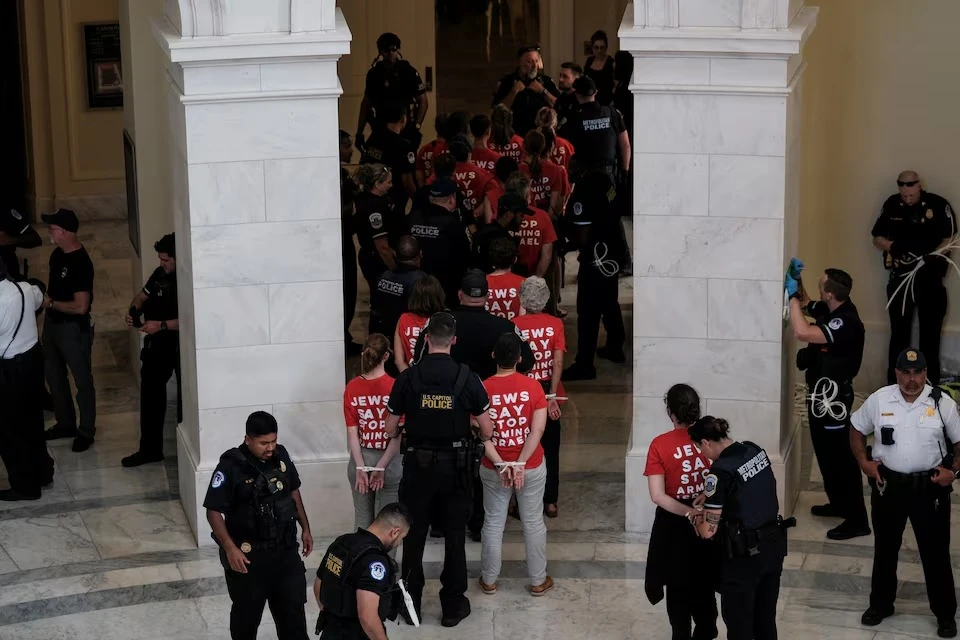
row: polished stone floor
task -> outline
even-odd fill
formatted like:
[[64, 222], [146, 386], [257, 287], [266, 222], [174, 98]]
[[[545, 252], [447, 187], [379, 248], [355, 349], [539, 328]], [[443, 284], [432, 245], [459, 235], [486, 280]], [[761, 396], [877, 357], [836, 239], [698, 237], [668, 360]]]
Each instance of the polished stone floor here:
[[[82, 236], [97, 266], [95, 313], [98, 329], [94, 354], [99, 410], [97, 442], [87, 453], [73, 454], [64, 440], [50, 448], [58, 463], [55, 483], [40, 502], [0, 505], [0, 640], [226, 640], [229, 602], [215, 549], [194, 547], [177, 495], [175, 459], [131, 470], [121, 468], [119, 459], [134, 449], [137, 437], [137, 397], [122, 319], [132, 291], [125, 223], [100, 222], [86, 225]], [[424, 627], [388, 626], [392, 638], [567, 639], [668, 638], [669, 630], [663, 605], [649, 606], [642, 588], [647, 549], [644, 537], [624, 533], [623, 469], [630, 414], [630, 368], [601, 362], [599, 380], [569, 385], [570, 401], [564, 411], [560, 517], [549, 521], [549, 570], [558, 587], [544, 597], [533, 599], [525, 593], [523, 546], [515, 522], [506, 536], [504, 574], [498, 594], [485, 597], [476, 586], [480, 545], [468, 543], [473, 614], [455, 630], [441, 628], [436, 593], [443, 547], [431, 542], [426, 553], [428, 580]], [[935, 637], [935, 623], [928, 611], [915, 539], [908, 532], [901, 555], [898, 614], [874, 629], [861, 628], [858, 617], [866, 606], [872, 553], [870, 537], [846, 543], [828, 543], [823, 535], [831, 523], [806, 516], [809, 506], [824, 499], [808, 441], [804, 443], [806, 488], [799, 501], [800, 526], [793, 530], [779, 605], [780, 637], [791, 639], [901, 640]], [[563, 305], [570, 313], [565, 323], [575, 344], [575, 263], [570, 261]], [[50, 246], [30, 252], [34, 272], [40, 274]], [[627, 324], [631, 327], [630, 279], [621, 285]], [[259, 637], [277, 638], [267, 613]], [[360, 313], [354, 323], [354, 336], [361, 337], [366, 317]], [[306, 560], [311, 576], [320, 560], [319, 552]], [[316, 616], [312, 601], [307, 607], [308, 617]], [[174, 425], [169, 419], [167, 437], [172, 439]], [[328, 541], [316, 541], [321, 551]]]

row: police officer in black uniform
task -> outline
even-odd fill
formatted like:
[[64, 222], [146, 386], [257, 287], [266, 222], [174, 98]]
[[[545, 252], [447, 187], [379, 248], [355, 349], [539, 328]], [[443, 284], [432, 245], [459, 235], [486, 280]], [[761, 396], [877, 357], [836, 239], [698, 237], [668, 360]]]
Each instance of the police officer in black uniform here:
[[[791, 292], [790, 319], [795, 338], [808, 345], [797, 354], [797, 367], [805, 373], [808, 394], [807, 405], [811, 436], [829, 504], [812, 506], [811, 512], [814, 516], [843, 518], [843, 522], [827, 532], [827, 537], [838, 541], [870, 534], [863, 494], [863, 488], [859, 468], [849, 446], [850, 415], [854, 397], [852, 382], [859, 371], [863, 355], [865, 331], [856, 307], [850, 299], [853, 279], [845, 271], [830, 268], [819, 279], [820, 301], [812, 302], [800, 282], [797, 292]], [[804, 309], [815, 322], [809, 325], [804, 316]]]
[[360, 107], [356, 136], [356, 147], [362, 152], [365, 146], [364, 131], [368, 122], [374, 132], [385, 125], [385, 109], [388, 104], [399, 105], [406, 117], [403, 135], [406, 140], [415, 150], [419, 148], [422, 138], [420, 130], [429, 106], [425, 85], [418, 72], [400, 53], [401, 41], [397, 34], [386, 32], [377, 39], [378, 56], [367, 73], [364, 95]]
[[[591, 380], [596, 378], [595, 355], [616, 363], [624, 363], [626, 359], [623, 349], [626, 336], [619, 300], [619, 273], [625, 262], [627, 254], [627, 244], [620, 232], [618, 212], [614, 204], [616, 190], [611, 175], [599, 167], [582, 175], [566, 207], [567, 233], [571, 240], [571, 248], [579, 249], [578, 258], [579, 264], [577, 302], [578, 319], [577, 323], [578, 343], [574, 363], [564, 371], [562, 380], [566, 381]], [[598, 349], [599, 333], [601, 321], [606, 331], [606, 344]]]
[[490, 261], [489, 254], [490, 245], [497, 239], [508, 238], [516, 240], [515, 235], [520, 230], [524, 216], [533, 214], [526, 198], [519, 194], [507, 193], [500, 197], [497, 204], [498, 214], [496, 219], [480, 226], [473, 238], [474, 253], [473, 258], [473, 265], [485, 273], [491, 273], [494, 269]]
[[[946, 245], [956, 232], [956, 219], [949, 202], [940, 196], [923, 190], [919, 175], [914, 171], [904, 171], [897, 178], [899, 192], [886, 200], [871, 232], [874, 246], [883, 251], [884, 265], [890, 272], [887, 291], [891, 329], [888, 357], [888, 383], [895, 383], [895, 362], [898, 355], [910, 342], [915, 307], [919, 318], [919, 346], [928, 359], [928, 376], [933, 385], [940, 384], [940, 346], [942, 325], [947, 309], [947, 295], [942, 281], [948, 266], [944, 259], [928, 255], [942, 245]], [[924, 260], [911, 283], [901, 286], [906, 276], [915, 269], [921, 256]]]
[[350, 331], [350, 326], [355, 314], [358, 291], [357, 280], [358, 270], [356, 249], [353, 239], [354, 234], [352, 220], [354, 209], [354, 201], [358, 188], [344, 165], [350, 164], [353, 152], [351, 135], [340, 128], [339, 133], [341, 215], [341, 230], [342, 250], [344, 329], [345, 349], [346, 355], [358, 355], [362, 350], [362, 345], [354, 341]]
[[580, 104], [576, 97], [576, 93], [573, 87], [574, 82], [583, 75], [583, 69], [577, 62], [563, 62], [561, 68], [558, 83], [559, 95], [553, 107], [557, 114], [559, 128], [563, 127], [567, 120], [580, 109]]
[[631, 149], [626, 127], [621, 114], [614, 108], [600, 105], [596, 100], [597, 89], [593, 80], [585, 75], [575, 81], [573, 86], [581, 109], [568, 119], [557, 134], [573, 143], [575, 151], [576, 170], [571, 171], [571, 180], [575, 182], [583, 172], [597, 169], [607, 171], [611, 176], [624, 175], [629, 172], [631, 157]]
[[517, 53], [518, 65], [514, 71], [501, 79], [491, 106], [495, 107], [501, 103], [513, 111], [513, 124], [516, 134], [522, 137], [536, 126], [536, 115], [542, 107], [554, 107], [560, 92], [553, 80], [543, 73], [539, 45], [531, 45], [519, 49]]
[[385, 427], [388, 437], [398, 437], [400, 417], [404, 416], [407, 449], [403, 461], [403, 476], [400, 488], [400, 501], [409, 508], [413, 519], [413, 527], [404, 547], [401, 575], [407, 584], [418, 616], [420, 611], [424, 578], [422, 563], [423, 550], [434, 506], [441, 504], [445, 544], [444, 566], [439, 594], [442, 608], [441, 625], [448, 627], [455, 626], [470, 613], [470, 602], [465, 596], [467, 581], [465, 547], [465, 527], [470, 509], [474, 466], [480, 461], [470, 440], [472, 415], [479, 425], [481, 439], [485, 441], [492, 437], [494, 426], [487, 413], [489, 401], [480, 379], [465, 365], [457, 363], [450, 354], [458, 330], [457, 323], [449, 312], [440, 312], [430, 317], [421, 334], [427, 345], [427, 352], [416, 365], [402, 372], [394, 384], [387, 407], [389, 412]]
[[448, 300], [455, 300], [461, 279], [468, 266], [470, 255], [470, 243], [461, 219], [456, 213], [458, 188], [449, 178], [441, 177], [429, 186], [429, 202], [425, 208], [412, 211], [409, 217], [410, 233], [419, 241], [423, 256], [421, 263], [423, 271], [436, 277], [443, 287]]
[[388, 194], [398, 212], [405, 213], [408, 200], [416, 193], [415, 176], [416, 154], [417, 148], [401, 134], [406, 125], [407, 117], [400, 105], [389, 103], [383, 107], [384, 126], [375, 130], [366, 144], [361, 159], [361, 164], [379, 163], [389, 167], [393, 182]]
[[726, 420], [705, 416], [689, 428], [690, 438], [712, 462], [710, 473], [705, 477], [704, 492], [694, 502], [695, 510], [688, 516], [700, 537], [708, 539], [718, 536], [725, 550], [720, 579], [721, 609], [729, 640], [773, 639], [777, 637], [776, 610], [783, 560], [787, 552], [786, 529], [796, 524], [794, 518], [784, 521], [780, 518], [775, 479], [766, 451], [751, 442], [734, 442], [728, 437], [729, 425]]
[[407, 304], [415, 282], [425, 274], [421, 269], [421, 251], [419, 243], [415, 237], [407, 235], [398, 240], [396, 248], [396, 267], [383, 273], [377, 283], [375, 290], [371, 292], [371, 301], [372, 313], [376, 315], [375, 332], [388, 336], [393, 336], [397, 324], [401, 315], [407, 311]]
[[163, 460], [163, 428], [167, 403], [166, 386], [172, 374], [176, 371], [177, 383], [178, 423], [182, 421], [181, 379], [180, 366], [175, 234], [167, 234], [154, 244], [160, 263], [140, 292], [134, 298], [125, 319], [127, 326], [136, 328], [146, 335], [141, 352], [140, 419], [141, 434], [138, 452], [121, 459], [123, 467], [134, 467]]
[[7, 276], [14, 281], [22, 281], [26, 279], [27, 274], [23, 272], [16, 254], [18, 248], [29, 249], [37, 247], [43, 243], [37, 232], [20, 212], [14, 209], [0, 212], [0, 260], [5, 264]]
[[231, 601], [230, 628], [232, 640], [255, 640], [265, 604], [269, 604], [276, 625], [278, 637], [284, 640], [307, 640], [304, 605], [306, 600], [305, 566], [298, 554], [296, 534], [299, 522], [304, 558], [312, 551], [313, 541], [299, 489], [301, 483], [297, 470], [285, 448], [277, 443], [277, 423], [273, 415], [258, 410], [247, 417], [244, 443], [224, 453], [213, 475], [204, 502], [213, 537], [220, 547], [220, 556]]
[[314, 592], [321, 611], [317, 627], [325, 640], [385, 640], [387, 637], [383, 622], [387, 619], [395, 619], [401, 605], [398, 567], [389, 554], [398, 547], [410, 530], [413, 522], [409, 512], [401, 503], [390, 503], [382, 508], [368, 529], [359, 528], [356, 532], [338, 537], [327, 550], [317, 571]]

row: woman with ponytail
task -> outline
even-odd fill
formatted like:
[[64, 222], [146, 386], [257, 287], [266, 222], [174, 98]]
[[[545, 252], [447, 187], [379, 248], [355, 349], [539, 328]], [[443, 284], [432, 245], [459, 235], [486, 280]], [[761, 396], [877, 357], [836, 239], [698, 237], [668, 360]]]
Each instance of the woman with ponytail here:
[[523, 138], [515, 134], [513, 128], [513, 112], [507, 107], [499, 103], [493, 110], [491, 116], [491, 129], [488, 147], [495, 152], [503, 156], [512, 158], [519, 163], [523, 154]]
[[[402, 470], [401, 457], [397, 455], [400, 448], [400, 439], [388, 439], [384, 430], [388, 402], [394, 379], [385, 372], [384, 365], [392, 356], [389, 340], [383, 334], [373, 333], [365, 340], [361, 356], [361, 375], [348, 382], [344, 392], [344, 413], [350, 457], [348, 465], [348, 478], [351, 483], [355, 510], [355, 527], [366, 529], [383, 506], [397, 501]], [[364, 471], [363, 467], [383, 469], [383, 471]]]
[[569, 172], [570, 161], [575, 152], [574, 146], [567, 140], [557, 135], [558, 121], [558, 114], [552, 107], [544, 107], [539, 110], [536, 119], [536, 126], [547, 139], [548, 149], [551, 145], [549, 133], [554, 135], [554, 142], [548, 152], [548, 158]]
[[537, 130], [531, 130], [524, 139], [524, 160], [520, 165], [520, 170], [531, 179], [531, 196], [533, 206], [547, 210], [552, 220], [556, 220], [562, 213], [565, 198], [569, 190], [569, 184], [566, 172], [562, 167], [548, 159], [549, 150], [544, 134]]

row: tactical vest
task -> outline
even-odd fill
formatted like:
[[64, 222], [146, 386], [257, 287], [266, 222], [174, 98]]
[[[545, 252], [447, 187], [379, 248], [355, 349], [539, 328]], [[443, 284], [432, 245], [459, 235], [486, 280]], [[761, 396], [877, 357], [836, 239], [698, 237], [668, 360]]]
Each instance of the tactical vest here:
[[428, 384], [422, 380], [421, 365], [414, 366], [411, 371], [410, 382], [414, 397], [414, 405], [406, 416], [408, 442], [410, 446], [449, 446], [454, 442], [464, 440], [469, 436], [470, 414], [459, 399], [469, 379], [470, 368], [460, 363], [458, 376], [452, 385], [446, 382]]
[[835, 381], [840, 385], [851, 382], [855, 375], [850, 375], [855, 365], [851, 358], [835, 354], [828, 344], [814, 344], [810, 343], [798, 353], [797, 361], [798, 367], [805, 371], [805, 382], [812, 387], [820, 378], [825, 377]]
[[[325, 563], [322, 568], [320, 600], [327, 614], [346, 619], [358, 619], [355, 585], [349, 584], [348, 579], [353, 567], [366, 556], [375, 552], [385, 553], [383, 547], [356, 533], [339, 536], [327, 551]], [[385, 593], [380, 599], [378, 612], [381, 621], [395, 615], [395, 599]], [[398, 589], [396, 583], [398, 572], [393, 560], [384, 566], [388, 573], [384, 579], [391, 588], [391, 592]]]
[[224, 458], [234, 461], [240, 469], [245, 469], [250, 477], [236, 488], [236, 506], [226, 519], [226, 528], [234, 540], [253, 542], [280, 542], [285, 537], [295, 540], [296, 506], [289, 484], [289, 475], [280, 469], [281, 460], [275, 455], [264, 470], [247, 458], [237, 447], [224, 454]]
[[576, 151], [575, 156], [578, 169], [582, 170], [616, 166], [617, 142], [618, 135], [614, 126], [616, 114], [612, 108], [605, 106], [601, 106], [597, 109], [589, 108], [580, 110], [572, 119], [573, 140]]
[[727, 474], [733, 479], [734, 484], [724, 504], [723, 517], [729, 526], [739, 525], [744, 530], [755, 530], [776, 521], [779, 509], [776, 493], [776, 483], [769, 458], [764, 450], [752, 442], [744, 441], [744, 453], [739, 456], [720, 456], [712, 465], [711, 470], [715, 475], [718, 470]]

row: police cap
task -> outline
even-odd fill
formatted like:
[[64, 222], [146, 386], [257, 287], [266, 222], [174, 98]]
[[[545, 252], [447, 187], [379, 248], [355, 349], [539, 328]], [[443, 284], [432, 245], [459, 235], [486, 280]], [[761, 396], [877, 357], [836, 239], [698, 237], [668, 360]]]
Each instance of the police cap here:
[[51, 214], [42, 214], [41, 219], [45, 224], [58, 226], [71, 233], [77, 233], [79, 226], [79, 221], [77, 216], [72, 210], [66, 209], [59, 209]]
[[20, 236], [30, 226], [24, 215], [15, 209], [9, 209], [9, 212], [0, 213], [0, 230], [11, 236]]
[[430, 185], [430, 189], [429, 193], [430, 197], [439, 198], [445, 198], [455, 194], [457, 190], [456, 184], [450, 179], [446, 177], [440, 177]]
[[488, 286], [486, 276], [483, 272], [478, 269], [469, 269], [465, 274], [461, 283], [461, 290], [464, 295], [475, 298], [485, 298], [488, 294]]
[[377, 40], [376, 44], [379, 52], [388, 51], [392, 49], [400, 50], [401, 46], [401, 40], [397, 34], [390, 32], [385, 32]]
[[573, 86], [574, 89], [577, 94], [586, 97], [594, 96], [597, 92], [596, 84], [589, 76], [581, 76], [574, 81]]
[[923, 371], [928, 367], [923, 353], [916, 349], [912, 348], [908, 348], [901, 351], [896, 362], [896, 369], [903, 371], [908, 371], [912, 370], [919, 371]]

